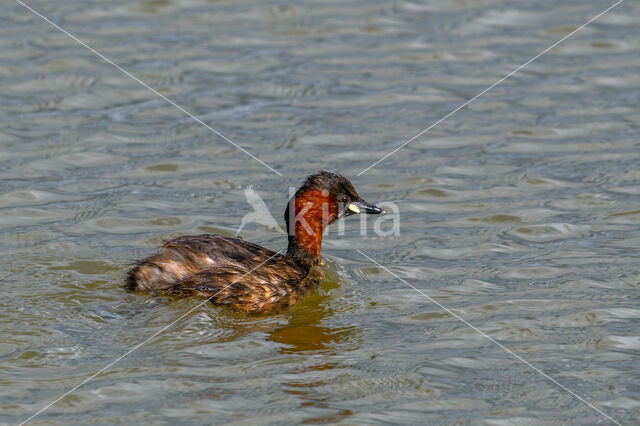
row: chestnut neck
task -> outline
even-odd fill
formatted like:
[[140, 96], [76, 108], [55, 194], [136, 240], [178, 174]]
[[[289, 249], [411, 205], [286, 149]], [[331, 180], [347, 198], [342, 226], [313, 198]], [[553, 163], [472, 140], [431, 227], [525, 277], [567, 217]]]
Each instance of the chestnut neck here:
[[[287, 208], [286, 217], [289, 242], [287, 256], [305, 265], [311, 266], [319, 261], [321, 254], [322, 236], [326, 227], [337, 219], [338, 212], [334, 198], [325, 191], [311, 188], [301, 192], [297, 193]], [[291, 206], [296, 213], [289, 215]]]

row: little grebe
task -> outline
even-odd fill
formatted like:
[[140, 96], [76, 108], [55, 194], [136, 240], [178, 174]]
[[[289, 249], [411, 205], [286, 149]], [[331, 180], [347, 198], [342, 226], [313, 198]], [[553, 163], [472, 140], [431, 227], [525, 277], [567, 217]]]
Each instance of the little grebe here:
[[[285, 211], [285, 219], [288, 235], [288, 249], [286, 255], [282, 255], [252, 243], [239, 239], [210, 234], [181, 237], [162, 243], [157, 254], [141, 261], [129, 272], [126, 287], [131, 290], [142, 291], [161, 291], [167, 294], [185, 296], [195, 295], [208, 297], [214, 304], [227, 305], [248, 313], [261, 312], [285, 308], [316, 289], [324, 276], [320, 263], [321, 245], [323, 232], [327, 226], [339, 219], [357, 213], [380, 214], [383, 210], [364, 201], [358, 194], [349, 180], [342, 176], [325, 171], [321, 171], [308, 177], [289, 202]], [[290, 215], [290, 205], [293, 209]]]

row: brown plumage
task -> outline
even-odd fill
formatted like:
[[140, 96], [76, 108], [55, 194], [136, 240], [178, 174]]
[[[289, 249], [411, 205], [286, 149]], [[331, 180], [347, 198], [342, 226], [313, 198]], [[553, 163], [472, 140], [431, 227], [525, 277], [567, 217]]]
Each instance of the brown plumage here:
[[133, 291], [162, 291], [168, 294], [184, 296], [204, 296], [216, 304], [231, 306], [248, 313], [269, 311], [286, 308], [315, 290], [323, 277], [323, 270], [320, 262], [322, 235], [325, 228], [338, 219], [356, 213], [378, 214], [383, 211], [360, 198], [352, 184], [343, 176], [323, 171], [309, 177], [288, 203], [285, 213], [289, 243], [287, 253], [283, 255], [241, 239], [209, 234], [181, 237], [165, 242], [160, 246], [157, 254], [141, 261], [129, 272], [126, 287]]

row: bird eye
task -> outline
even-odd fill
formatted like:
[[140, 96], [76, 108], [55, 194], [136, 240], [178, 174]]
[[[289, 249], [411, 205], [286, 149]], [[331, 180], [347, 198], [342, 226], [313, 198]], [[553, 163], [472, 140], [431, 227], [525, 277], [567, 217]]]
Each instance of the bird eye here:
[[346, 195], [342, 195], [344, 196], [341, 196], [340, 200], [342, 204], [346, 204], [348, 201], [348, 197]]

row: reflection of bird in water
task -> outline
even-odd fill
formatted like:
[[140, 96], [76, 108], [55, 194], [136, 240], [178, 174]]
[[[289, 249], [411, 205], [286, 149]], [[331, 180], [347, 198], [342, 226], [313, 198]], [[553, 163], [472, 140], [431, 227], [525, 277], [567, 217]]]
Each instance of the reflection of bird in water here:
[[247, 201], [252, 207], [254, 211], [245, 215], [242, 219], [241, 223], [235, 235], [237, 236], [245, 225], [252, 222], [261, 224], [269, 228], [275, 229], [284, 234], [284, 231], [278, 224], [274, 218], [270, 213], [264, 201], [254, 189], [250, 186], [244, 189], [244, 193]]
[[324, 321], [334, 314], [328, 302], [332, 290], [340, 287], [340, 278], [334, 266], [329, 262], [326, 267], [327, 273], [321, 286], [322, 290], [306, 298], [290, 309], [276, 314], [277, 322], [272, 320], [273, 316], [254, 316], [248, 317], [231, 311], [227, 311], [220, 315], [222, 311], [213, 313], [209, 317], [214, 324], [210, 329], [219, 331], [224, 330], [222, 334], [215, 333], [215, 343], [232, 342], [248, 334], [257, 333], [264, 334], [266, 340], [279, 343], [279, 353], [319, 353], [336, 351], [339, 346], [350, 345], [357, 341], [360, 334], [356, 326], [331, 327]]
[[350, 340], [350, 336], [355, 330], [354, 326], [345, 327], [330, 327], [322, 322], [331, 312], [324, 303], [328, 296], [316, 293], [303, 302], [301, 306], [291, 312], [287, 312], [288, 320], [286, 324], [278, 326], [269, 332], [268, 340], [282, 344], [280, 352], [284, 353], [317, 352], [335, 351], [337, 345], [346, 340]]

